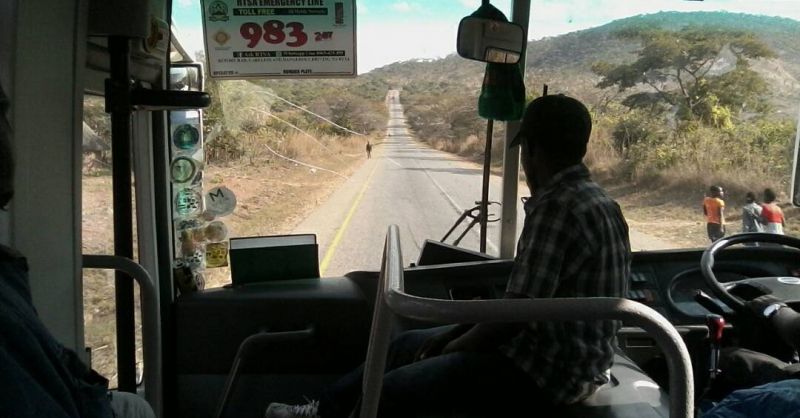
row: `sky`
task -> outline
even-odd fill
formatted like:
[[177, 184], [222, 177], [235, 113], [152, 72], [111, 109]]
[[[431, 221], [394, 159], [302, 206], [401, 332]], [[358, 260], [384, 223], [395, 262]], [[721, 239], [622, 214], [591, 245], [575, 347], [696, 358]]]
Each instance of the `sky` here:
[[[454, 53], [458, 21], [478, 8], [480, 0], [361, 0], [356, 2], [357, 14], [358, 74], [395, 62], [423, 58], [440, 58]], [[648, 14], [663, 11], [725, 11], [784, 17], [800, 20], [800, 0], [713, 0], [697, 1], [675, 0], [531, 0], [531, 17], [529, 23], [529, 39], [534, 40], [603, 25], [614, 20], [641, 14]], [[203, 50], [200, 0], [173, 0], [173, 19], [181, 44], [189, 51]], [[495, 0], [490, 2], [509, 16], [511, 0]]]

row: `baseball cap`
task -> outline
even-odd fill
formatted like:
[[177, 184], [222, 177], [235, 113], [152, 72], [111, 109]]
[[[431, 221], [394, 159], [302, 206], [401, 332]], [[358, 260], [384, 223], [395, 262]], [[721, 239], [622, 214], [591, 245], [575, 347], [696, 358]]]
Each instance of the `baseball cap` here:
[[566, 151], [578, 148], [582, 149], [584, 154], [591, 130], [591, 118], [587, 108], [578, 100], [565, 95], [549, 95], [537, 98], [529, 104], [523, 116], [519, 131], [509, 144], [509, 147], [519, 145], [524, 139], [529, 138], [547, 142], [541, 144], [553, 150], [562, 148]]

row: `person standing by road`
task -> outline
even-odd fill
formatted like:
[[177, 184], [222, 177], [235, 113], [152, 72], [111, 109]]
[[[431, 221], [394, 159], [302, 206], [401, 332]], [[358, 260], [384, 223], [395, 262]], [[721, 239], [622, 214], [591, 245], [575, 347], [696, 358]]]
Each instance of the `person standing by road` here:
[[785, 218], [781, 208], [775, 203], [776, 199], [776, 194], [771, 188], [766, 188], [763, 193], [764, 197], [764, 203], [761, 204], [761, 219], [765, 226], [764, 231], [765, 232], [784, 235]]
[[761, 219], [762, 208], [756, 201], [755, 194], [752, 192], [747, 192], [746, 197], [746, 202], [742, 209], [742, 233], [755, 232], [762, 232], [764, 228]]
[[[519, 411], [530, 411], [550, 405], [576, 403], [588, 397], [609, 380], [609, 370], [613, 361], [618, 321], [593, 320], [587, 321], [496, 323], [466, 324], [405, 332], [396, 339], [389, 352], [380, 405], [379, 417], [401, 417], [470, 411], [471, 415], [498, 417], [519, 415]], [[585, 106], [576, 99], [560, 95], [539, 97], [527, 107], [519, 133], [509, 146], [521, 145], [521, 161], [532, 196], [525, 204], [525, 221], [513, 266], [506, 288], [505, 298], [598, 297], [623, 297], [626, 293], [631, 261], [628, 227], [619, 206], [601, 187], [591, 180], [588, 168], [582, 163], [591, 131], [591, 117]], [[322, 399], [303, 405], [270, 404], [265, 418], [321, 417], [326, 418], [348, 417], [356, 406], [361, 392], [363, 369], [359, 368], [346, 375], [324, 393]]]
[[705, 197], [703, 203], [703, 212], [706, 218], [707, 224], [707, 234], [712, 243], [725, 236], [724, 208], [725, 204], [723, 199], [724, 193], [723, 188], [717, 185], [712, 185], [709, 189], [708, 196]]
[[372, 146], [370, 142], [368, 141], [367, 140], [366, 146], [366, 150], [367, 158], [370, 159], [371, 157]]

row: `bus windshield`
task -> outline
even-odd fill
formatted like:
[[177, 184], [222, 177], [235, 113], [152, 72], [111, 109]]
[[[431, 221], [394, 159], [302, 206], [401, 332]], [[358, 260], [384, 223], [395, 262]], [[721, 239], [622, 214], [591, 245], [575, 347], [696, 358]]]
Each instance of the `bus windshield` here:
[[[225, 187], [236, 194], [237, 208], [222, 219], [228, 237], [313, 233], [317, 236], [321, 277], [338, 276], [354, 270], [377, 270], [387, 225], [400, 225], [405, 263], [415, 263], [426, 239], [442, 241], [478, 252], [479, 226], [468, 229], [480, 194], [488, 124], [477, 112], [485, 65], [454, 54], [458, 21], [481, 6], [478, 0], [440, 2], [374, 1], [357, 3], [358, 77], [342, 79], [205, 80], [213, 103], [204, 112], [204, 188]], [[528, 101], [540, 95], [546, 83], [551, 94], [564, 93], [582, 100], [592, 112], [594, 126], [586, 161], [594, 177], [620, 202], [628, 222], [634, 251], [702, 247], [709, 243], [710, 223], [720, 223], [720, 233], [731, 234], [747, 229], [747, 210], [769, 204], [785, 212], [781, 227], [791, 234], [798, 228], [788, 201], [800, 89], [800, 3], [779, 0], [722, 2], [575, 0], [569, 2], [532, 1], [524, 79]], [[200, 0], [179, 0], [172, 5], [175, 32], [185, 51], [206, 65]], [[491, 141], [490, 221], [499, 219], [505, 123], [495, 123]], [[206, 288], [230, 283], [228, 267], [205, 268]], [[488, 222], [486, 253], [499, 256], [499, 222]], [[520, 175], [519, 197], [510, 203], [518, 206], [517, 230], [523, 226], [522, 200], [531, 194]], [[511, 19], [510, 0], [492, 2]], [[724, 211], [716, 216], [703, 206], [707, 198]], [[104, 181], [101, 174], [86, 181]], [[463, 214], [463, 222], [450, 231]]]

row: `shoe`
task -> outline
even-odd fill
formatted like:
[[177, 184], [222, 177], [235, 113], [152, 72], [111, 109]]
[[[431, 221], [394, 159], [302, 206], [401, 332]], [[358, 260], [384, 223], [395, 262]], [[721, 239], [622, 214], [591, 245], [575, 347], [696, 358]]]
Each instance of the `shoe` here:
[[279, 403], [271, 403], [266, 410], [264, 418], [321, 418], [316, 414], [319, 406], [319, 402], [309, 400], [307, 404], [299, 405], [291, 405]]

